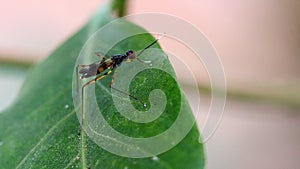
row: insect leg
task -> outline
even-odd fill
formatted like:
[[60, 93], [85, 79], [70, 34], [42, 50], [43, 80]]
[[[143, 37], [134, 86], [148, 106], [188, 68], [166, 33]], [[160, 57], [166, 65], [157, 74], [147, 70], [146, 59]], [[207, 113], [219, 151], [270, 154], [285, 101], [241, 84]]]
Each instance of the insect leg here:
[[[109, 71], [94, 79], [90, 81], [89, 81], [82, 86], [82, 89], [81, 94], [82, 94], [81, 98], [82, 104], [81, 102], [82, 106], [82, 112], [81, 116], [82, 115], [81, 119], [82, 121], [81, 123], [84, 128], [85, 122], [84, 124], [85, 119], [84, 104], [84, 88], [91, 84], [96, 82], [97, 81], [101, 79], [112, 72], [111, 68]], [[116, 68], [110, 84], [110, 88], [115, 90], [126, 95], [127, 95], [132, 98], [138, 101], [144, 106], [145, 106], [143, 102], [139, 99], [138, 98], [131, 95], [119, 89], [115, 88], [112, 86], [114, 82], [114, 78], [116, 77], [118, 70], [118, 68]]]
[[104, 56], [106, 55], [99, 51], [94, 53], [101, 59], [101, 62], [105, 61], [107, 58]]
[[96, 82], [97, 81], [101, 79], [112, 72], [112, 70], [109, 70], [109, 71], [98, 77], [90, 81], [89, 81], [82, 86], [82, 92], [81, 90], [82, 98], [81, 96], [82, 104], [82, 115], [81, 113], [82, 117], [82, 126], [84, 126], [85, 113], [84, 112], [84, 88], [89, 85]]
[[141, 100], [134, 96], [133, 96], [130, 94], [126, 92], [119, 89], [115, 88], [112, 86], [114, 82], [115, 77], [116, 77], [118, 72], [118, 68], [116, 68], [111, 81], [110, 84], [110, 88], [117, 91], [130, 97], [138, 101], [144, 106], [144, 104]]
[[79, 85], [78, 78], [79, 80], [78, 76], [79, 72], [78, 73], [79, 68], [83, 68], [89, 65], [77, 65], [76, 68], [76, 86], [75, 86], [77, 90], [78, 93], [79, 91]]
[[[81, 134], [82, 148], [81, 146], [82, 150], [82, 160], [84, 160], [85, 152], [85, 148], [83, 143], [85, 142], [84, 137], [85, 120], [84, 103], [84, 88], [89, 85], [96, 82], [97, 81], [101, 79], [107, 75], [108, 74], [112, 72], [110, 69], [109, 71], [102, 75], [90, 81], [89, 81], [82, 86], [81, 91], [82, 89], [81, 94], [82, 94], [81, 99], [81, 105], [82, 103], [81, 108], [82, 106], [81, 113]], [[85, 165], [85, 161], [83, 161], [83, 165]]]
[[144, 61], [136, 57], [133, 59], [129, 59], [125, 61], [125, 62], [129, 63], [127, 62], [133, 62], [134, 60], [138, 60], [140, 62], [144, 64], [149, 64], [152, 62], [150, 61]]
[[110, 83], [110, 87], [111, 89], [114, 82], [114, 80], [117, 75], [119, 69], [117, 68], [116, 68], [111, 81]]

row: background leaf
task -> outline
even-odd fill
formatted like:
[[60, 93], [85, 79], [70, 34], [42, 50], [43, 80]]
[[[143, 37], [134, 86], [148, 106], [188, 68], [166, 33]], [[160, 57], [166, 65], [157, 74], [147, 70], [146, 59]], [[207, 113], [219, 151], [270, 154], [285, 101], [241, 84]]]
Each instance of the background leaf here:
[[[109, 8], [105, 7], [84, 27], [54, 51], [46, 60], [39, 64], [34, 66], [30, 71], [18, 97], [14, 104], [0, 114], [0, 160], [1, 168], [68, 168], [81, 167], [80, 144], [80, 138], [78, 135], [80, 128], [72, 102], [72, 78], [74, 65], [79, 53], [87, 39], [99, 28], [109, 22], [113, 19], [110, 14]], [[154, 158], [142, 158], [144, 159], [119, 157], [104, 150], [87, 137], [86, 142], [87, 155], [86, 153], [87, 166], [93, 168], [190, 168], [204, 168], [204, 160], [203, 145], [198, 143], [199, 136], [196, 125], [195, 125], [184, 139], [174, 148]], [[96, 87], [98, 101], [106, 100], [106, 107], [103, 107], [105, 117], [112, 116], [108, 120], [115, 128], [129, 135], [139, 134], [144, 133], [142, 129], [153, 128], [148, 132], [144, 132], [146, 136], [152, 135], [165, 130], [176, 117], [176, 114], [167, 115], [157, 122], [160, 126], [154, 124], [146, 126], [139, 126], [140, 132], [134, 133], [130, 132], [132, 125], [140, 125], [122, 121], [113, 107], [109, 106], [110, 99], [101, 97], [101, 89]], [[138, 50], [145, 44], [149, 44], [154, 38], [148, 35], [142, 35], [136, 40], [132, 40], [131, 43], [123, 43], [129, 46], [120, 45], [124, 51], [130, 48]], [[147, 94], [143, 93], [141, 89], [136, 87], [139, 82], [138, 78], [130, 85], [130, 91], [147, 99]], [[154, 85], [163, 86], [164, 81], [160, 81], [159, 76], [153, 76], [153, 79], [149, 82], [150, 90]], [[114, 36], [114, 33], [130, 31], [132, 24], [129, 24], [128, 30], [115, 28], [109, 36]], [[155, 73], [162, 75], [155, 70], [144, 72], [147, 77]], [[97, 84], [107, 84], [111, 77], [109, 76]], [[175, 98], [172, 102], [180, 104], [179, 100]], [[172, 107], [169, 105], [168, 110], [172, 111], [176, 106]], [[168, 81], [169, 78], [162, 78]], [[192, 113], [188, 110], [186, 113]]]

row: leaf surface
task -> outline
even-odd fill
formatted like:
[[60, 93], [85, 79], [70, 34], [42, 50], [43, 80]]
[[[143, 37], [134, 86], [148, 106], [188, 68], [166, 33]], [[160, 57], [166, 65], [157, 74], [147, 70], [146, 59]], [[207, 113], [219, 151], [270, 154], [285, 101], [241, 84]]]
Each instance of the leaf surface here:
[[[113, 20], [106, 7], [104, 8], [96, 15], [80, 30], [60, 46], [44, 61], [32, 67], [20, 92], [17, 99], [10, 107], [0, 114], [0, 160], [1, 168], [72, 168], [76, 167], [81, 168], [82, 164], [80, 142], [80, 127], [73, 104], [72, 97], [72, 84], [73, 72], [76, 60], [85, 43], [92, 34], [98, 29], [109, 22]], [[130, 85], [130, 93], [137, 96], [149, 104], [148, 96], [150, 91], [157, 88], [162, 89], [165, 93], [168, 100], [165, 112], [157, 120], [145, 124], [132, 122], [120, 115], [113, 105], [109, 85], [112, 74], [104, 78], [99, 82], [96, 83], [95, 91], [96, 98], [103, 116], [110, 125], [116, 130], [130, 137], [150, 137], [167, 130], [177, 118], [179, 106], [183, 104], [180, 99], [180, 89], [175, 80], [157, 69], [150, 69], [139, 73]], [[86, 149], [85, 159], [88, 167], [93, 168], [185, 168], [193, 169], [194, 168], [204, 168], [204, 160], [203, 145], [198, 143], [199, 133], [195, 124], [185, 138], [173, 148], [166, 152], [155, 157], [143, 158], [128, 158], [119, 156], [111, 153], [103, 149], [87, 137], [85, 145]], [[141, 50], [147, 44], [151, 43], [154, 38], [148, 34], [142, 34], [127, 41], [123, 41], [115, 45], [123, 52], [128, 49]], [[114, 37], [121, 33], [135, 29], [142, 29], [128, 22], [127, 29], [119, 27], [114, 27], [108, 37]], [[137, 109], [143, 110], [136, 101], [131, 100], [132, 105]], [[163, 63], [171, 70], [170, 63], [164, 59]], [[114, 54], [118, 49], [110, 49], [109, 54]], [[192, 114], [188, 107], [184, 113]], [[132, 65], [135, 63], [127, 63]], [[158, 44], [155, 47], [159, 48]]]

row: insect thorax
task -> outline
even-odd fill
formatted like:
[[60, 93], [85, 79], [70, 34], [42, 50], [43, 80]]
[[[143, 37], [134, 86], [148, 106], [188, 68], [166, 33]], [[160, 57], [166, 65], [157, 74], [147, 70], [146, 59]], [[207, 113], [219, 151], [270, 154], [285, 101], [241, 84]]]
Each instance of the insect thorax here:
[[114, 65], [117, 67], [125, 60], [127, 59], [127, 55], [125, 54], [119, 54], [112, 56], [111, 60], [114, 61]]

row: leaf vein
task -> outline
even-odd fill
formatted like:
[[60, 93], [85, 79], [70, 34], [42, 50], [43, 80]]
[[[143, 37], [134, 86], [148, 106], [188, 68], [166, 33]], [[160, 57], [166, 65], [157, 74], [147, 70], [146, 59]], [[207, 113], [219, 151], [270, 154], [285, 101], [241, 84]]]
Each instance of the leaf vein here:
[[17, 168], [19, 168], [27, 159], [36, 149], [50, 134], [51, 132], [55, 130], [58, 126], [59, 125], [64, 121], [70, 117], [76, 112], [74, 111], [72, 111], [72, 112], [68, 114], [59, 121], [51, 128], [48, 131], [39, 141], [27, 154], [20, 162], [16, 167]]

